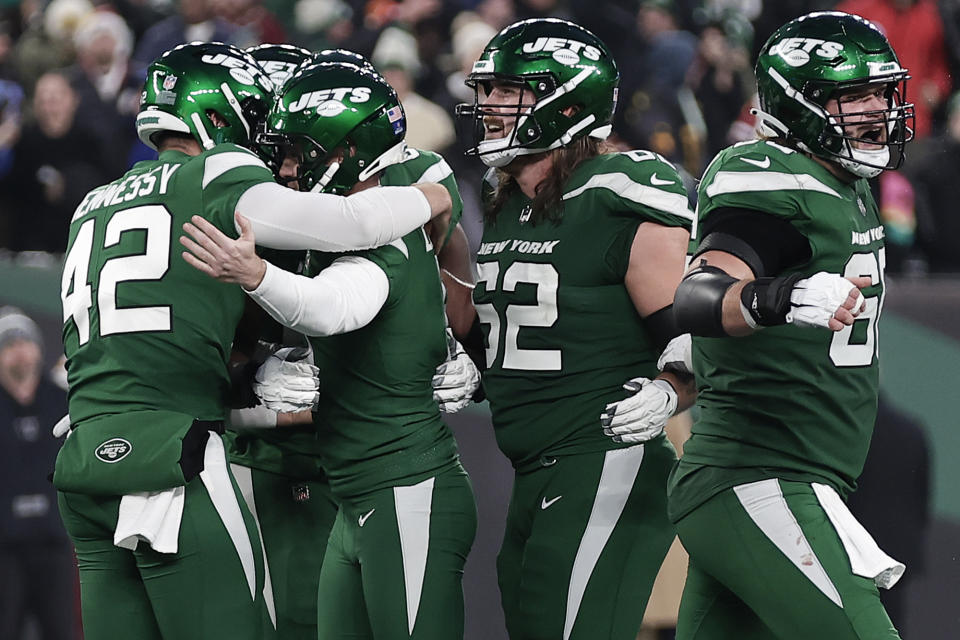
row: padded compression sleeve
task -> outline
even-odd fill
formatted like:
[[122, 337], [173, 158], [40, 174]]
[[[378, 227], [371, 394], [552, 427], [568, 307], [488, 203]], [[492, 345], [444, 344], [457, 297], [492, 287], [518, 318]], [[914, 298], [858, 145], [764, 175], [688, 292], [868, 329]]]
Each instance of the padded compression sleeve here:
[[389, 292], [389, 281], [384, 271], [372, 261], [359, 256], [346, 256], [337, 259], [312, 279], [277, 268], [268, 262], [264, 277], [257, 289], [246, 293], [277, 321], [290, 328], [310, 336], [322, 336], [346, 333], [362, 327], [371, 322], [386, 302]]
[[312, 249], [327, 252], [339, 252], [377, 247], [398, 239], [429, 221], [431, 212], [426, 196], [416, 187], [381, 187], [368, 189], [346, 197], [331, 194], [298, 192], [275, 183], [261, 183], [246, 190], [238, 200], [237, 211], [250, 220], [258, 245], [275, 249], [288, 250]]

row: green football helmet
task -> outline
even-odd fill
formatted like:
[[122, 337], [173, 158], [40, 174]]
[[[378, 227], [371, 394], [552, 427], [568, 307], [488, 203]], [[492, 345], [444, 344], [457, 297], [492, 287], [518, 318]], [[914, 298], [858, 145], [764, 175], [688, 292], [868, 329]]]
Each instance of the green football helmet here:
[[375, 68], [369, 60], [360, 54], [349, 50], [340, 48], [341, 49], [324, 49], [314, 54], [313, 61], [317, 63], [326, 62], [342, 62], [354, 64], [363, 69], [374, 73], [378, 73]]
[[159, 132], [171, 131], [191, 135], [205, 150], [221, 143], [228, 142], [250, 147], [253, 137], [261, 128], [273, 98], [273, 85], [254, 60], [247, 54], [234, 46], [220, 43], [191, 43], [178, 46], [161, 55], [148, 68], [136, 123], [139, 139], [155, 150], [154, 136]]
[[396, 93], [380, 76], [350, 63], [312, 63], [299, 70], [288, 82], [268, 116], [266, 132], [257, 138], [260, 153], [269, 157], [268, 163], [278, 175], [285, 156], [290, 151], [296, 154], [299, 164], [297, 180], [301, 190], [343, 194], [384, 168], [402, 160], [406, 127], [405, 115]]
[[[457, 105], [457, 116], [472, 120], [475, 146], [467, 150], [467, 155], [478, 155], [487, 166], [504, 167], [517, 156], [535, 154], [565, 146], [586, 135], [604, 140], [609, 134], [616, 105], [619, 77], [617, 66], [605, 44], [589, 31], [568, 21], [551, 18], [523, 20], [504, 28], [488, 44], [465, 81], [474, 91], [474, 103]], [[486, 94], [497, 83], [516, 84], [524, 89], [512, 113], [501, 106], [496, 107], [482, 102], [481, 90]], [[512, 131], [502, 139], [485, 140], [484, 116], [516, 119]], [[523, 103], [524, 95], [531, 95], [534, 100]], [[572, 114], [563, 112], [573, 106]]]
[[[874, 24], [860, 17], [840, 12], [814, 12], [793, 20], [776, 31], [761, 48], [756, 67], [760, 108], [755, 111], [763, 134], [782, 138], [800, 149], [836, 163], [855, 175], [862, 177], [874, 177], [884, 170], [898, 168], [903, 162], [905, 145], [913, 136], [913, 105], [906, 101], [906, 82], [909, 77], [886, 38]], [[839, 100], [839, 114], [827, 112], [827, 101], [873, 86], [882, 89], [887, 108], [847, 114], [842, 113], [843, 101]], [[849, 130], [854, 123], [862, 124], [866, 121], [877, 124], [875, 128], [854, 136]], [[869, 144], [872, 148], [858, 148], [855, 144]]]
[[255, 60], [270, 79], [276, 90], [280, 91], [283, 86], [299, 68], [311, 62], [313, 58], [313, 53], [304, 48], [287, 44], [261, 44], [245, 50]]

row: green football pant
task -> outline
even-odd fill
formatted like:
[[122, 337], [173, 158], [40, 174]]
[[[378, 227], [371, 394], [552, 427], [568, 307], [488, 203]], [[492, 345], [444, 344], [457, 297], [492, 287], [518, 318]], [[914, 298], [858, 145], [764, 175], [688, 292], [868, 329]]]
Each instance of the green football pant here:
[[75, 546], [80, 578], [83, 627], [85, 640], [114, 640], [118, 638], [137, 640], [259, 640], [273, 637], [273, 628], [268, 619], [261, 591], [264, 577], [260, 543], [253, 520], [234, 486], [218, 492], [216, 506], [199, 476], [186, 485], [177, 554], [160, 554], [141, 541], [134, 551], [115, 546], [113, 540], [121, 497], [59, 492], [59, 504], [62, 520]]
[[678, 536], [691, 557], [680, 608], [676, 639], [681, 640], [806, 640], [818, 638], [833, 640], [893, 640], [900, 639], [880, 601], [874, 580], [852, 574], [849, 558], [834, 528], [809, 484], [771, 479], [730, 488], [713, 497], [677, 522]]
[[457, 640], [463, 637], [463, 567], [475, 535], [477, 519], [473, 494], [466, 472], [459, 466], [415, 485], [394, 487], [342, 502], [331, 532], [321, 571], [318, 595], [318, 640]]
[[283, 640], [317, 640], [317, 590], [321, 565], [328, 537], [338, 510], [326, 481], [300, 481], [277, 474], [233, 464], [232, 469], [241, 492], [256, 521], [264, 549], [266, 578], [264, 588], [264, 598], [277, 630], [277, 637]]
[[633, 640], [637, 635], [653, 583], [675, 533], [667, 517], [665, 488], [667, 475], [676, 458], [672, 447], [662, 438], [656, 441], [623, 449], [546, 459], [547, 465], [516, 475], [509, 509], [504, 540], [498, 558], [498, 577], [507, 627], [511, 640]]

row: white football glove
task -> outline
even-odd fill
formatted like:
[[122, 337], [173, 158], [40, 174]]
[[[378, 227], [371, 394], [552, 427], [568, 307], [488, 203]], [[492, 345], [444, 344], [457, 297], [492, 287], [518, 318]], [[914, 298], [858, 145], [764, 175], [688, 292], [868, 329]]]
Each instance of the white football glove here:
[[435, 375], [432, 380], [433, 392], [433, 397], [442, 412], [447, 413], [454, 413], [469, 405], [480, 383], [480, 373], [459, 342], [448, 332], [447, 336], [448, 346], [448, 359], [437, 367]]
[[[785, 315], [787, 323], [803, 327], [829, 328], [829, 322], [847, 299], [854, 286], [850, 281], [840, 275], [826, 272], [819, 272], [810, 277], [799, 280], [794, 286], [790, 295], [792, 309]], [[857, 290], [858, 301], [849, 312], [856, 318], [866, 307], [861, 291]]]
[[660, 371], [664, 371], [669, 364], [672, 371], [693, 375], [692, 362], [692, 343], [691, 334], [687, 333], [675, 337], [667, 344], [657, 362], [657, 366]]
[[675, 412], [678, 404], [678, 397], [672, 386], [664, 380], [651, 380], [642, 376], [630, 380], [622, 386], [633, 394], [625, 399], [607, 405], [600, 418], [604, 433], [620, 443], [641, 443], [652, 439], [661, 433], [667, 421]]
[[55, 438], [59, 438], [65, 435], [69, 436], [71, 429], [71, 422], [69, 413], [61, 418], [54, 426], [52, 429], [52, 434]]
[[282, 413], [291, 413], [313, 409], [319, 399], [319, 370], [312, 362], [312, 354], [311, 349], [286, 347], [279, 350], [269, 356], [256, 372], [253, 388], [256, 395], [267, 408]]

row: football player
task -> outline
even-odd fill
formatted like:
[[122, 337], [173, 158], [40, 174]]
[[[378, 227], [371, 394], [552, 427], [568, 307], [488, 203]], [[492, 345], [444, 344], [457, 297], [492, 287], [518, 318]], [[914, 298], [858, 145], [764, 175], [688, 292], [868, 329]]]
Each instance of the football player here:
[[[305, 278], [279, 269], [253, 254], [252, 236], [245, 232], [237, 243], [205, 223], [193, 231], [197, 267], [228, 282], [239, 282], [278, 322], [309, 335], [323, 383], [315, 418], [317, 438], [313, 449], [321, 461], [339, 508], [322, 561], [317, 593], [319, 638], [416, 638], [445, 640], [463, 637], [462, 569], [476, 530], [476, 513], [470, 484], [458, 460], [455, 440], [441, 419], [430, 382], [448, 352], [442, 290], [431, 238], [421, 229], [384, 248], [352, 254], [310, 252]], [[447, 185], [455, 201], [460, 203], [449, 167], [438, 155], [404, 147], [406, 121], [395, 91], [378, 75], [351, 63], [327, 63], [304, 67], [290, 79], [268, 120], [268, 131], [258, 139], [259, 147], [274, 149], [273, 162], [281, 182], [303, 189], [350, 194], [378, 184], [409, 184], [426, 176]], [[335, 297], [322, 292], [330, 284], [339, 290]], [[234, 249], [244, 256], [235, 261]]]
[[246, 213], [265, 246], [338, 250], [388, 243], [418, 228], [434, 214], [449, 213], [452, 203], [446, 189], [438, 185], [370, 190], [350, 197], [297, 193], [277, 185], [269, 168], [246, 147], [269, 109], [272, 87], [252, 58], [234, 47], [210, 43], [182, 45], [164, 54], [149, 66], [136, 127], [142, 140], [160, 151], [158, 160], [139, 163], [124, 176], [87, 194], [73, 216], [62, 277], [63, 337], [70, 385], [69, 408], [73, 429], [61, 449], [54, 474], [63, 521], [75, 545], [80, 570], [84, 637], [94, 640], [124, 636], [141, 638], [200, 639], [270, 637], [262, 595], [263, 571], [259, 539], [227, 468], [221, 438], [228, 388], [226, 360], [245, 297], [239, 287], [212, 282], [173, 256], [173, 232], [194, 215], [235, 236], [234, 210]]
[[876, 413], [878, 386], [878, 321], [884, 294], [884, 233], [867, 179], [899, 166], [912, 131], [912, 106], [905, 101], [906, 73], [880, 29], [859, 17], [833, 11], [807, 14], [780, 27], [763, 46], [756, 65], [763, 140], [739, 143], [721, 152], [708, 167], [699, 188], [699, 211], [692, 264], [676, 294], [675, 309], [681, 327], [694, 334], [693, 364], [699, 389], [699, 416], [669, 483], [669, 510], [690, 560], [677, 631], [677, 639], [761, 638], [854, 640], [899, 638], [878, 597], [878, 587], [891, 587], [905, 567], [882, 552], [846, 508], [842, 498], [853, 490], [867, 454]]
[[[234, 423], [247, 428], [227, 430], [228, 453], [237, 482], [256, 520], [265, 552], [265, 598], [274, 603], [277, 634], [282, 638], [311, 640], [317, 638], [317, 587], [326, 544], [338, 507], [320, 463], [320, 451], [313, 422], [272, 429], [285, 416], [261, 407], [231, 413]], [[314, 61], [347, 62], [374, 72], [373, 66], [358, 54], [344, 50], [323, 51], [315, 55], [290, 45], [261, 45], [249, 51], [278, 87], [283, 87], [296, 70]], [[461, 212], [460, 197], [451, 171], [440, 155], [405, 148], [397, 163], [385, 167], [380, 184], [412, 184], [427, 176], [443, 184], [451, 194], [454, 222]], [[299, 272], [305, 253], [257, 248], [258, 254], [286, 271]], [[259, 322], [259, 337], [267, 342], [296, 344], [300, 338], [268, 318], [269, 322]], [[285, 399], [287, 413], [299, 408], [290, 403], [291, 390], [284, 379], [277, 380], [262, 371], [257, 388], [262, 394], [267, 386]], [[281, 158], [275, 162], [279, 181], [295, 189], [299, 186], [293, 157], [284, 170]], [[459, 364], [455, 361], [441, 365], [448, 385], [437, 394], [451, 393]], [[275, 141], [263, 147], [271, 151], [270, 158], [288, 149]], [[444, 409], [455, 409], [461, 397], [444, 396]], [[288, 137], [303, 129], [303, 121], [297, 121], [298, 129], [284, 129]], [[343, 128], [322, 133], [326, 136], [343, 137]], [[339, 65], [328, 65], [322, 69], [340, 74]], [[383, 103], [370, 103], [370, 113], [384, 107]], [[265, 398], [265, 405], [276, 406], [275, 402]], [[308, 395], [310, 406], [316, 402]]]
[[665, 345], [678, 335], [670, 305], [683, 272], [692, 215], [678, 171], [657, 154], [646, 151], [615, 152], [603, 141], [609, 134], [620, 74], [607, 46], [586, 29], [559, 19], [530, 19], [508, 26], [489, 42], [466, 81], [475, 91], [475, 103], [458, 107], [458, 113], [474, 122], [477, 142], [470, 152], [490, 167], [483, 184], [485, 216], [474, 301], [485, 336], [486, 369], [482, 379], [499, 445], [516, 470], [505, 534], [498, 561], [499, 585], [511, 639], [633, 639], [637, 634], [654, 579], [674, 535], [666, 514], [665, 480], [676, 453], [661, 432], [668, 417], [691, 402], [689, 376], [659, 373], [656, 362]]

